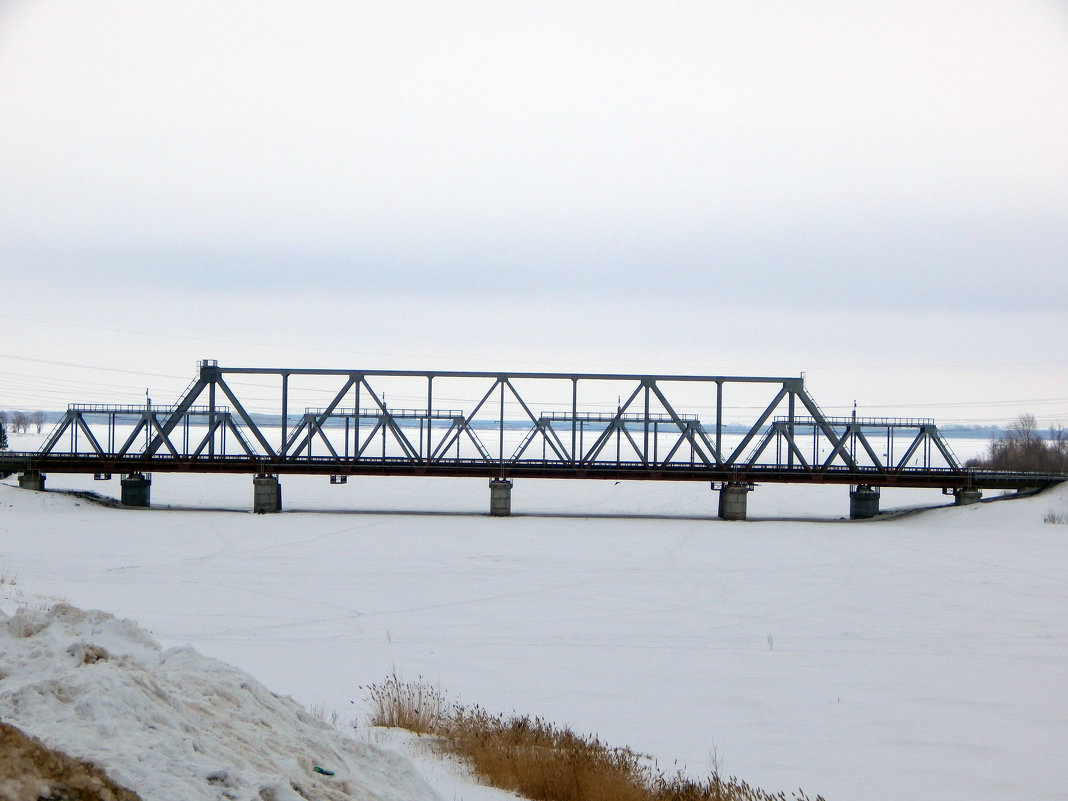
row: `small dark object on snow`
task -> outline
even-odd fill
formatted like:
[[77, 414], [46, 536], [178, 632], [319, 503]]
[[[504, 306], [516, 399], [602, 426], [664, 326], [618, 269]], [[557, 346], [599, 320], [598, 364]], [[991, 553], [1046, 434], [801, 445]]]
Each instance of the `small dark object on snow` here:
[[336, 772], [329, 770], [325, 769], [317, 765], [313, 767], [314, 772], [327, 776], [334, 776]]

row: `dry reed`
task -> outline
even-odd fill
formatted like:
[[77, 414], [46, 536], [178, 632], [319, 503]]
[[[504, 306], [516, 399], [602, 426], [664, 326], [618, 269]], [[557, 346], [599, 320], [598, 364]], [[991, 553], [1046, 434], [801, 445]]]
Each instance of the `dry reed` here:
[[[788, 801], [784, 793], [772, 794], [732, 777], [723, 780], [716, 772], [702, 780], [693, 780], [680, 773], [664, 774], [650, 758], [626, 748], [610, 747], [593, 736], [582, 736], [537, 717], [493, 715], [478, 706], [467, 707], [449, 702], [441, 691], [420, 681], [404, 683], [394, 672], [382, 682], [366, 688], [372, 706], [371, 725], [403, 728], [437, 737], [442, 750], [466, 760], [478, 776], [493, 786], [516, 793], [534, 801]], [[803, 791], [797, 789], [789, 798], [795, 801], [811, 801]]]

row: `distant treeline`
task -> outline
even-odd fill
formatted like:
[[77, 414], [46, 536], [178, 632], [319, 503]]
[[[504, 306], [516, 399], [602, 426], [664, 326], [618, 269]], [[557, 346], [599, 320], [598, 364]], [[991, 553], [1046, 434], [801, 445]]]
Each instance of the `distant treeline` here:
[[37, 433], [40, 433], [47, 417], [45, 413], [41, 411], [28, 412], [20, 411], [9, 412], [0, 410], [0, 427], [14, 434], [30, 432], [31, 425], [36, 428]]
[[1062, 426], [1053, 426], [1046, 437], [1038, 429], [1033, 415], [1023, 414], [1002, 435], [993, 437], [985, 456], [970, 460], [965, 465], [969, 467], [1014, 471], [1068, 473], [1068, 436]]

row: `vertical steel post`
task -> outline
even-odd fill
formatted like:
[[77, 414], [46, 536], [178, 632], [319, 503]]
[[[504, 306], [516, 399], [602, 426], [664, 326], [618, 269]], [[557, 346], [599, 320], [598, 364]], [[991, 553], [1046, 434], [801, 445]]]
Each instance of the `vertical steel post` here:
[[433, 396], [432, 391], [432, 385], [433, 375], [427, 375], [427, 408], [426, 412], [427, 416], [426, 423], [426, 455], [424, 461], [429, 461], [432, 452], [431, 448], [432, 444], [431, 428], [432, 430], [432, 400]]
[[650, 403], [649, 399], [650, 391], [648, 379], [642, 379], [645, 383], [644, 402], [644, 438], [642, 459], [646, 466], [650, 465], [649, 456], [649, 423]]
[[504, 478], [504, 410], [505, 388], [505, 382], [503, 378], [499, 378], [500, 388], [499, 437], [499, 472], [502, 479]]
[[722, 412], [723, 406], [722, 402], [723, 390], [723, 380], [716, 381], [717, 387], [716, 414], [716, 440], [717, 458], [721, 463], [723, 459], [722, 440]]
[[283, 460], [287, 454], [288, 424], [288, 385], [289, 373], [282, 372], [281, 405], [281, 414], [282, 418], [281, 425], [281, 441], [280, 454]]
[[794, 426], [796, 393], [790, 391], [788, 399], [788, 429], [789, 438], [788, 457], [788, 468], [793, 470], [794, 464], [794, 452], [792, 446], [794, 442], [795, 432]]
[[577, 444], [577, 390], [578, 378], [572, 377], [573, 389], [572, 393], [571, 440], [571, 455], [573, 464], [577, 464], [579, 460], [579, 455], [576, 450]]
[[214, 458], [215, 454], [215, 435], [216, 413], [216, 383], [214, 373], [209, 384], [209, 434], [210, 438], [209, 443], [209, 458]]

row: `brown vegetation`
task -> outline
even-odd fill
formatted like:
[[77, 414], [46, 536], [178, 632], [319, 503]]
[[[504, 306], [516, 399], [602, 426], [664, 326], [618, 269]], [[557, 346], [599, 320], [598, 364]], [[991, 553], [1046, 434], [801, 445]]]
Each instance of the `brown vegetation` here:
[[47, 747], [38, 740], [7, 724], [0, 723], [0, 801], [142, 801], [137, 794], [114, 783], [95, 765], [75, 759], [61, 752]]
[[[403, 682], [394, 673], [381, 683], [367, 688], [373, 708], [371, 723], [378, 726], [394, 726], [438, 737], [443, 750], [467, 760], [477, 775], [490, 784], [536, 801], [786, 801], [785, 793], [771, 794], [732, 777], [725, 780], [715, 773], [701, 781], [661, 771], [652, 760], [627, 748], [610, 747], [595, 737], [579, 735], [541, 719], [524, 716], [494, 716], [480, 708], [448, 703], [441, 691], [422, 682]], [[798, 801], [809, 801], [800, 789], [790, 796]]]
[[1048, 439], [1042, 437], [1038, 431], [1035, 416], [1028, 414], [1019, 416], [1003, 435], [992, 440], [985, 457], [969, 460], [966, 466], [989, 469], [1029, 472], [1046, 472], [1059, 473], [1068, 472], [1068, 435], [1062, 427], [1058, 426], [1052, 428]]

